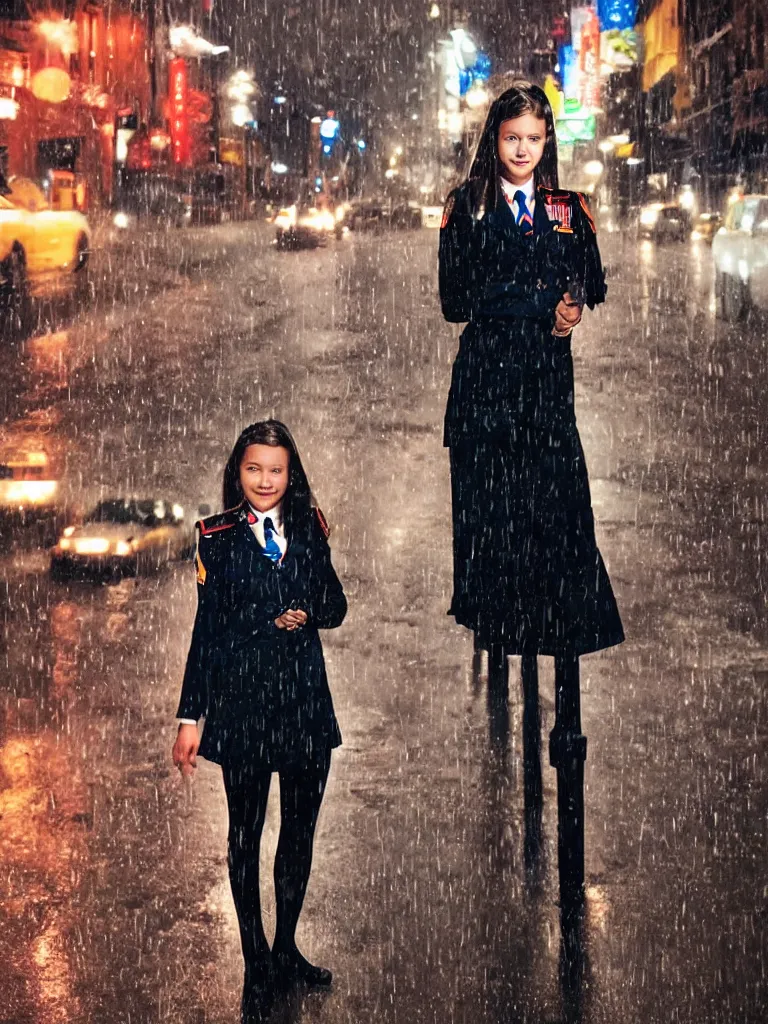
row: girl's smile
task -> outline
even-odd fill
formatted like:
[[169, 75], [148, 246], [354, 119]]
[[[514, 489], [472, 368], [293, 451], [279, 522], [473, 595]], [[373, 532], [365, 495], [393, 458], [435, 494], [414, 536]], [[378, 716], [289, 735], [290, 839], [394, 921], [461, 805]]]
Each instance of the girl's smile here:
[[240, 482], [245, 498], [256, 511], [263, 512], [270, 511], [281, 501], [287, 490], [289, 479], [290, 453], [285, 447], [254, 444], [246, 448], [240, 467]]
[[530, 113], [525, 113], [519, 117], [503, 121], [499, 129], [497, 144], [498, 156], [503, 177], [514, 185], [520, 186], [528, 182], [542, 158], [546, 142], [546, 122]]

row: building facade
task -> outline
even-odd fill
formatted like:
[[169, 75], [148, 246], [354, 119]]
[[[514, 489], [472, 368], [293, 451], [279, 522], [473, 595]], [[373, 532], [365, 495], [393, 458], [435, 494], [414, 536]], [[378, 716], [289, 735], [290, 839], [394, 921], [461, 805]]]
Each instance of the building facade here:
[[90, 204], [109, 202], [113, 185], [116, 119], [131, 110], [140, 118], [147, 116], [151, 100], [147, 31], [144, 19], [133, 11], [127, 1], [104, 4], [83, 0], [1, 0], [0, 5], [0, 156], [6, 173], [25, 175], [45, 185], [56, 172], [75, 174], [82, 183]]

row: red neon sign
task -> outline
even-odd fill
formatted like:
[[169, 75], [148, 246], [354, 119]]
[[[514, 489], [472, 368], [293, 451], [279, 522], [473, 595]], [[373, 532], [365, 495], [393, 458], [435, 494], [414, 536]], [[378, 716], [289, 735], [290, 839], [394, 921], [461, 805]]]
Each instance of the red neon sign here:
[[169, 62], [169, 95], [171, 148], [173, 161], [178, 164], [186, 164], [189, 159], [190, 143], [187, 100], [188, 96], [188, 86], [187, 69], [185, 59], [176, 57]]

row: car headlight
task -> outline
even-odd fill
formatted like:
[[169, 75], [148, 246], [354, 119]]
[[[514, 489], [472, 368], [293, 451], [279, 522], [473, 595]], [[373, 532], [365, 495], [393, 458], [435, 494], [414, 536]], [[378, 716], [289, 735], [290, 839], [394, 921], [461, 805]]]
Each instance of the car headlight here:
[[122, 557], [129, 556], [132, 552], [132, 548], [129, 542], [123, 541], [118, 541], [115, 545], [115, 554]]
[[119, 212], [114, 215], [113, 222], [116, 228], [123, 229], [128, 229], [130, 221], [128, 215], [123, 212]]
[[274, 222], [277, 227], [285, 230], [289, 230], [296, 225], [297, 215], [297, 209], [295, 205], [290, 207], [280, 209], [276, 217]]
[[76, 539], [74, 544], [76, 553], [82, 555], [97, 555], [106, 554], [109, 550], [110, 545], [108, 540], [104, 538], [83, 538], [81, 539]]
[[60, 539], [58, 547], [59, 546], [60, 550], [71, 550], [72, 542], [69, 538], [65, 537]]
[[659, 215], [658, 210], [650, 208], [652, 209], [645, 209], [641, 212], [640, 221], [644, 226], [653, 226], [656, 224]]

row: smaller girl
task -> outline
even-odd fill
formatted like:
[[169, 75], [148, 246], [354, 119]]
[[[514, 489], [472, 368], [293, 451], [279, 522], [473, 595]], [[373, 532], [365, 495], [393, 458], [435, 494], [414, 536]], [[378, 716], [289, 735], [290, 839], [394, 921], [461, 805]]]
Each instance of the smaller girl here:
[[[346, 616], [347, 602], [331, 561], [327, 524], [320, 509], [313, 506], [310, 487], [292, 436], [282, 422], [268, 420], [249, 425], [239, 437], [224, 470], [223, 505], [227, 511], [198, 522], [197, 580], [198, 606], [178, 710], [179, 727], [172, 758], [183, 774], [193, 773], [197, 754], [221, 765], [229, 812], [228, 864], [245, 965], [241, 1020], [246, 1024], [264, 1019], [276, 988], [287, 982], [327, 987], [332, 972], [309, 962], [297, 949], [295, 934], [310, 874], [314, 833], [329, 771], [332, 750], [342, 742], [329, 691], [319, 630], [338, 627]], [[272, 772], [280, 776], [281, 826], [274, 868], [277, 924], [271, 952], [262, 925], [259, 880], [260, 843]], [[197, 722], [206, 718], [201, 740]]]

